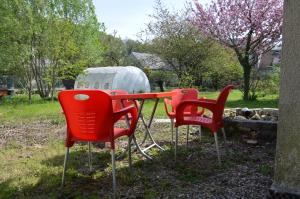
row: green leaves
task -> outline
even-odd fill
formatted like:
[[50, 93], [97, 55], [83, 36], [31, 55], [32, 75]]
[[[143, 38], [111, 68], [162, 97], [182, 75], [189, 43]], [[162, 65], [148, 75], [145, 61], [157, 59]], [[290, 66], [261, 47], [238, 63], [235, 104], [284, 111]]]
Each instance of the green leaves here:
[[33, 78], [37, 84], [37, 88], [42, 98], [48, 97], [53, 90], [59, 79], [70, 78], [74, 79], [85, 67], [92, 66], [100, 62], [102, 49], [99, 38], [101, 27], [96, 17], [92, 0], [74, 0], [70, 1], [66, 0], [14, 0], [12, 1], [5, 1], [1, 4], [0, 25], [0, 47], [1, 51], [0, 60], [0, 71], [4, 71], [13, 75], [18, 76], [26, 81], [27, 89], [32, 89], [31, 83]]
[[149, 23], [147, 29], [149, 36], [153, 38], [151, 42], [152, 46], [152, 51], [159, 56], [170, 65], [171, 69], [176, 73], [179, 79], [179, 87], [185, 87], [202, 86], [216, 89], [220, 89], [227, 84], [231, 83], [240, 82], [242, 71], [233, 53], [216, 42], [202, 36], [202, 33], [191, 23], [190, 18], [191, 10], [188, 9], [179, 11], [170, 11], [164, 7], [159, 0], [153, 16], [152, 17], [153, 21]]

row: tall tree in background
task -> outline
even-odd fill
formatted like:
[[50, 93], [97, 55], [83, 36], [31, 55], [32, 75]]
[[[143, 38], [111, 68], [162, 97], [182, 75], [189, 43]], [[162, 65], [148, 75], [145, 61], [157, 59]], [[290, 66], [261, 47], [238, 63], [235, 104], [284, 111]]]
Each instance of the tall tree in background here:
[[[155, 12], [152, 16], [152, 20], [148, 25], [146, 32], [148, 37], [153, 38], [148, 43], [148, 49], [152, 53], [156, 54], [170, 65], [172, 70], [178, 77], [180, 87], [200, 86], [199, 87], [205, 86], [217, 88], [221, 87], [230, 80], [240, 76], [240, 70], [235, 69], [240, 66], [234, 56], [233, 60], [232, 52], [228, 52], [229, 50], [220, 45], [212, 39], [208, 39], [202, 36], [200, 31], [192, 24], [189, 18], [191, 10], [190, 8], [177, 11], [170, 11], [159, 1], [156, 3]], [[225, 81], [218, 81], [218, 77], [222, 76], [222, 75], [227, 77]], [[212, 73], [211, 71], [218, 71], [218, 76]], [[226, 68], [227, 69], [222, 71], [222, 68]]]
[[152, 51], [159, 56], [170, 65], [173, 70], [177, 75], [180, 80], [184, 75], [191, 71], [192, 67], [193, 68], [201, 69], [201, 64], [205, 55], [203, 40], [199, 33], [199, 31], [187, 20], [189, 11], [184, 10], [171, 12], [159, 1], [156, 2], [155, 12], [152, 16], [151, 14], [152, 20], [148, 25], [146, 32], [149, 37], [153, 38], [151, 42], [152, 46]]
[[144, 53], [151, 52], [151, 44], [147, 43], [143, 43], [143, 42], [130, 39], [128, 39], [124, 41], [125, 43], [127, 54], [129, 54], [129, 55], [133, 52], [137, 52]]
[[246, 100], [250, 100], [250, 81], [252, 69], [256, 64], [258, 60], [258, 56], [270, 50], [280, 41], [281, 37], [282, 18], [283, 10], [283, 0], [213, 0], [210, 5], [204, 7], [196, 0], [194, 0], [195, 8], [193, 21], [202, 33], [216, 40], [222, 44], [234, 50], [243, 69], [243, 75], [244, 79], [243, 88], [244, 96], [242, 97]]
[[123, 64], [125, 56], [126, 57], [127, 56], [126, 49], [125, 45], [121, 38], [117, 37], [115, 32], [113, 35], [112, 35], [102, 32], [100, 36], [100, 39], [103, 45], [103, 50], [102, 55], [103, 59], [100, 64], [102, 65], [100, 66], [119, 66]]
[[60, 77], [62, 79], [74, 78], [82, 71], [84, 67], [90, 66], [100, 62], [101, 47], [99, 37], [99, 32], [101, 27], [96, 17], [92, 0], [75, 0], [71, 1], [61, 0], [16, 0], [1, 2], [0, 27], [0, 40], [1, 46], [0, 65], [3, 70], [18, 76], [22, 76], [26, 83], [30, 99], [32, 88], [31, 82], [34, 78], [39, 94], [43, 98], [53, 97], [55, 86]]

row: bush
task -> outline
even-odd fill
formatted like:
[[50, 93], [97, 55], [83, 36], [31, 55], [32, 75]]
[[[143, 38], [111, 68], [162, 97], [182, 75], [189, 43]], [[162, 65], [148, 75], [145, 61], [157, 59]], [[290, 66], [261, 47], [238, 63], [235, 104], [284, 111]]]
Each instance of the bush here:
[[274, 68], [274, 70], [270, 73], [263, 75], [260, 80], [256, 89], [257, 92], [259, 96], [273, 95], [277, 95], [279, 94], [280, 74], [280, 69], [278, 68]]
[[183, 74], [179, 81], [179, 87], [182, 88], [190, 88], [195, 87], [195, 80], [194, 76], [186, 72], [184, 73]]
[[231, 50], [227, 49], [216, 43], [212, 43], [209, 49], [208, 55], [209, 54], [203, 64], [203, 68], [202, 72], [203, 78], [203, 87], [211, 88], [215, 90], [219, 90], [227, 85], [232, 84], [237, 85], [241, 83], [243, 79], [243, 75], [242, 69], [239, 63]]
[[151, 87], [153, 88], [157, 85], [160, 89], [160, 91], [164, 92], [164, 87], [169, 86], [175, 86], [173, 85], [177, 84], [178, 80], [177, 76], [173, 72], [161, 70], [152, 70], [148, 67], [144, 68], [144, 70], [145, 73], [149, 79]]

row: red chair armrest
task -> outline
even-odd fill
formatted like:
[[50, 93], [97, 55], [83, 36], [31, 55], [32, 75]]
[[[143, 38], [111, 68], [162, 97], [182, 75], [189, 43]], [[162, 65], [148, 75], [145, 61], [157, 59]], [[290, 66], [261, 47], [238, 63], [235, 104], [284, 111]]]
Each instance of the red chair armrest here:
[[217, 101], [212, 99], [208, 99], [205, 97], [203, 97], [198, 100], [200, 101], [209, 102], [213, 103], [217, 103]]
[[137, 108], [134, 106], [130, 106], [125, 108], [124, 108], [116, 112], [114, 112], [114, 123], [115, 123], [122, 118], [122, 117], [128, 115], [126, 114], [130, 114], [131, 116], [131, 121], [129, 129], [131, 135], [135, 129], [137, 123], [138, 117]]
[[[205, 101], [193, 100], [187, 100], [189, 101], [184, 101], [179, 104], [176, 109], [176, 122], [175, 126], [177, 126], [184, 123], [184, 112], [185, 108], [189, 106], [194, 106], [201, 107], [204, 109], [202, 110], [203, 112], [205, 108], [206, 109], [210, 110], [213, 114], [217, 111], [217, 104], [212, 102]], [[196, 114], [195, 116], [197, 116]]]
[[164, 98], [164, 106], [167, 114], [169, 115], [170, 111], [169, 113], [168, 105], [171, 105], [171, 100], [167, 98]]
[[[204, 96], [198, 99], [200, 101], [204, 101], [208, 99]], [[203, 115], [205, 111], [205, 108], [202, 107], [202, 109], [200, 113], [199, 114], [199, 115]]]
[[188, 106], [195, 106], [204, 108], [209, 110], [213, 112], [215, 112], [216, 108], [216, 103], [208, 101], [191, 100], [186, 100], [188, 101], [184, 101], [179, 104], [176, 109], [176, 114], [182, 114], [184, 113], [184, 109]]
[[128, 114], [131, 114], [132, 117], [134, 113], [133, 114], [134, 110], [132, 109], [137, 109], [133, 106], [128, 106], [130, 107], [126, 107], [120, 110], [113, 113], [114, 115], [114, 123], [121, 119], [122, 117]]

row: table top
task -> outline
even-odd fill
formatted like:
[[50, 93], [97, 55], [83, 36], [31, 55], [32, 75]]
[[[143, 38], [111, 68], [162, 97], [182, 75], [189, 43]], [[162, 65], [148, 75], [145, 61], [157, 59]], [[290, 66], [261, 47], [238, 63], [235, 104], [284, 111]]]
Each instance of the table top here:
[[172, 92], [158, 92], [156, 93], [145, 93], [129, 94], [125, 94], [111, 95], [111, 97], [113, 100], [130, 99], [154, 99], [161, 98], [170, 97], [172, 96]]

